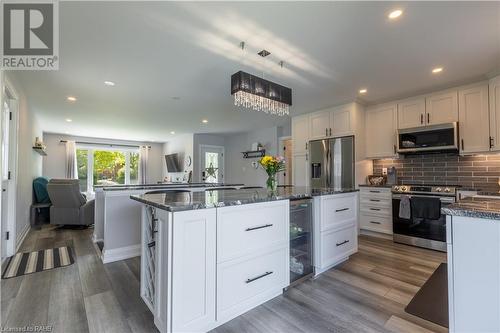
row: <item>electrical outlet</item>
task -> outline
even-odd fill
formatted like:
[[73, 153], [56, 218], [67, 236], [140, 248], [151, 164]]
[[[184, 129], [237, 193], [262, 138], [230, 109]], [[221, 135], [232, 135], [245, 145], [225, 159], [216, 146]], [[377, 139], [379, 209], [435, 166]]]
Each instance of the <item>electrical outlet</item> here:
[[387, 168], [382, 168], [382, 173], [383, 175], [387, 175]]

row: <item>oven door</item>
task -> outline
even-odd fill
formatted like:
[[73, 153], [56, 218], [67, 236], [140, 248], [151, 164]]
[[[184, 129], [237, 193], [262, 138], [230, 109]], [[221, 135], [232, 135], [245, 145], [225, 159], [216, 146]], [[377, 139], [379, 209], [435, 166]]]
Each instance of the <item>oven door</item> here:
[[[443, 242], [446, 242], [446, 215], [441, 214], [440, 218], [436, 220], [419, 218], [417, 219], [404, 219], [399, 217], [400, 195], [394, 194], [392, 200], [393, 222], [393, 233], [397, 234]], [[444, 207], [456, 201], [454, 197], [438, 197], [441, 201], [441, 207]], [[435, 196], [425, 196], [428, 197], [437, 197]], [[425, 195], [417, 195], [421, 197]]]

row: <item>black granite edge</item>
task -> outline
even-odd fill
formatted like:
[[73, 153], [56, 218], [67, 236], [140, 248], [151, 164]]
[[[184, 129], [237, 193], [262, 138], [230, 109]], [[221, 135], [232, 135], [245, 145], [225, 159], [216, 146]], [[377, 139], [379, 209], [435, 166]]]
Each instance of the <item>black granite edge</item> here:
[[348, 193], [359, 192], [359, 189], [346, 189], [342, 190], [326, 189], [308, 189], [310, 190], [298, 193], [282, 193], [282, 195], [254, 197], [254, 191], [242, 190], [231, 191], [231, 194], [244, 194], [249, 196], [245, 198], [233, 199], [227, 199], [226, 201], [209, 204], [208, 205], [202, 202], [179, 203], [182, 205], [175, 205], [177, 202], [167, 203], [160, 203], [154, 200], [146, 198], [151, 195], [152, 194], [131, 195], [131, 199], [145, 204], [153, 206], [166, 211], [174, 212], [223, 207], [250, 204], [255, 203], [276, 201], [283, 200], [294, 200], [326, 195], [344, 194]]
[[382, 188], [393, 188], [391, 187], [395, 185], [386, 184], [382, 185], [378, 185], [362, 184], [357, 185], [360, 187], [365, 187]]
[[500, 220], [500, 210], [496, 211], [479, 208], [449, 206], [441, 208], [441, 213], [447, 215], [453, 216], [470, 217], [484, 219]]
[[197, 183], [178, 183], [180, 184], [146, 185], [139, 185], [108, 187], [100, 187], [104, 191], [116, 191], [137, 190], [152, 189], [156, 190], [167, 189], [192, 188], [196, 188], [225, 187], [231, 187], [244, 186], [244, 184], [219, 184]]

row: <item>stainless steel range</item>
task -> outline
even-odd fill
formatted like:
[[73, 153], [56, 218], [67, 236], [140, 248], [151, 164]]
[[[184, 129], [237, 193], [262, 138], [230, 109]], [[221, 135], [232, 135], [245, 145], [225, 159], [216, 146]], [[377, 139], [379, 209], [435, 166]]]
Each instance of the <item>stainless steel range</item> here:
[[457, 187], [447, 185], [443, 186], [411, 185], [395, 185], [392, 189], [393, 233], [393, 238], [395, 242], [407, 244], [446, 252], [446, 219], [445, 215], [439, 213], [439, 218], [428, 218], [420, 216], [418, 218], [412, 208], [410, 218], [402, 218], [400, 212], [400, 205], [402, 196], [408, 196], [411, 202], [412, 198], [420, 197], [431, 198], [439, 201], [441, 207], [454, 203], [456, 200], [456, 193]]

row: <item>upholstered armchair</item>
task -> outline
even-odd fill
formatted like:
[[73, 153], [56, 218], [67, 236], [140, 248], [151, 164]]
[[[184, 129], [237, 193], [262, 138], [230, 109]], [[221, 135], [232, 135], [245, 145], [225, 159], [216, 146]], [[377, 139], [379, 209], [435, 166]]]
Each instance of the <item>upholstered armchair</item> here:
[[76, 179], [51, 179], [47, 186], [48, 193], [52, 204], [50, 208], [50, 223], [58, 225], [89, 225], [94, 223], [94, 209], [95, 205], [94, 200], [87, 201], [84, 195], [80, 192], [79, 181]]

